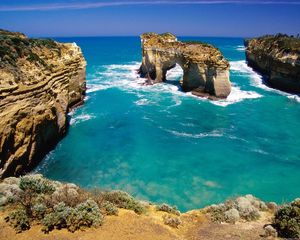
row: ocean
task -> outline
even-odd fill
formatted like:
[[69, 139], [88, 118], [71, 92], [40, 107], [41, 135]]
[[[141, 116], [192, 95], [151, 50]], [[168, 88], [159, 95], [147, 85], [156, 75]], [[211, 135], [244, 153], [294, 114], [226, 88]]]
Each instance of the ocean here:
[[228, 198], [250, 193], [266, 201], [286, 202], [300, 196], [300, 97], [266, 87], [261, 76], [248, 67], [245, 61], [245, 51], [242, 38], [230, 38], [180, 37], [179, 40], [198, 40], [210, 43], [218, 47], [230, 62], [230, 78], [233, 85], [232, 92], [226, 100], [212, 101], [195, 97], [181, 91], [179, 81], [182, 77], [182, 69], [178, 66], [168, 72], [166, 83], [149, 86], [142, 86], [143, 81], [136, 73], [141, 61], [141, 49], [139, 37], [88, 37], [84, 38], [56, 38], [62, 42], [74, 42], [81, 47], [87, 61], [87, 94], [84, 105], [70, 113], [70, 126], [67, 136], [48, 154], [34, 171], [42, 174], [51, 179], [75, 183], [85, 188], [119, 189], [127, 192], [138, 198], [156, 203], [166, 203], [177, 206], [181, 211], [185, 211], [224, 201]]

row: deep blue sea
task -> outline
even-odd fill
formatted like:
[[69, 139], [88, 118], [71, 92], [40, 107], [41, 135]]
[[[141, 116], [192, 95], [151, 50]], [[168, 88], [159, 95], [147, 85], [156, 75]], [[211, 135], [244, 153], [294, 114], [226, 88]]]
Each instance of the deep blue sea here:
[[285, 202], [300, 196], [300, 98], [265, 86], [261, 77], [246, 65], [242, 38], [206, 38], [182, 37], [181, 40], [199, 40], [213, 44], [219, 48], [231, 64], [230, 78], [233, 85], [232, 92], [227, 100], [213, 102], [208, 100], [195, 97], [180, 91], [179, 81], [182, 77], [182, 71], [179, 66], [169, 71], [167, 83], [150, 86], [140, 85], [144, 80], [139, 78], [136, 72], [141, 60], [140, 38], [136, 37], [95, 37], [93, 38], [58, 38], [63, 42], [76, 42], [82, 49], [87, 61], [87, 95], [85, 104], [70, 114], [70, 128], [67, 135], [52, 152], [48, 154], [35, 171], [43, 174], [47, 177], [56, 180], [72, 182], [88, 188], [99, 187], [105, 189], [120, 189], [128, 192], [139, 198], [157, 203], [167, 202], [172, 205], [176, 205], [183, 211], [223, 201], [227, 198], [250, 193], [266, 201]]

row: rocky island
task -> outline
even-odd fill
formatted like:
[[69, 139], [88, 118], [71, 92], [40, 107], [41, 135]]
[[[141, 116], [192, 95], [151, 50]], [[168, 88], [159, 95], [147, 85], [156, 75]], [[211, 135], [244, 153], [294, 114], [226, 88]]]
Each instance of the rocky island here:
[[181, 42], [177, 40], [176, 36], [170, 33], [161, 34], [161, 35], [154, 33], [146, 33], [141, 35], [142, 51], [142, 63], [139, 72], [142, 77], [147, 77], [149, 81], [149, 84], [162, 82], [166, 80], [166, 75], [167, 71], [173, 68], [176, 64], [180, 65], [183, 70], [183, 74], [182, 87], [184, 91], [189, 91], [198, 96], [207, 96], [211, 98], [225, 98], [230, 94], [231, 88], [231, 84], [229, 78], [229, 64], [218, 49], [208, 44], [197, 42]]
[[66, 44], [58, 43], [52, 40], [44, 39], [32, 39], [28, 38], [23, 34], [0, 30], [0, 149], [0, 178], [8, 176], [21, 174], [25, 171], [31, 170], [38, 162], [62, 137], [66, 132], [68, 122], [67, 117], [70, 108], [82, 102], [85, 91], [85, 71], [86, 63], [80, 48], [75, 44]]
[[266, 83], [274, 88], [292, 93], [300, 94], [300, 39], [295, 37], [282, 34], [278, 34], [276, 35], [269, 35], [257, 38], [245, 40], [246, 52], [246, 59], [249, 66], [266, 76]]

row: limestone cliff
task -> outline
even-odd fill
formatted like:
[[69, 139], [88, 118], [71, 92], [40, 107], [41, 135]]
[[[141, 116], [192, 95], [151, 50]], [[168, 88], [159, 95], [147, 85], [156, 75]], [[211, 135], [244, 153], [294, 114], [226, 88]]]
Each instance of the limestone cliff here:
[[208, 44], [197, 42], [179, 42], [175, 36], [169, 33], [160, 35], [153, 33], [146, 33], [141, 35], [142, 51], [142, 64], [140, 68], [140, 73], [142, 77], [148, 77], [150, 83], [158, 83], [166, 80], [166, 73], [177, 64], [179, 64], [183, 70], [183, 78], [182, 87], [184, 91], [192, 91], [193, 94], [203, 96], [207, 95], [214, 98], [225, 98], [230, 94], [231, 86], [229, 79], [229, 64], [218, 49]]
[[20, 33], [16, 33], [0, 30], [0, 177], [5, 177], [11, 175], [18, 175], [33, 168], [38, 162], [61, 138], [66, 133], [67, 125], [67, 114], [70, 108], [82, 102], [85, 91], [85, 71], [86, 63], [79, 47], [74, 44], [64, 44], [46, 39], [30, 39]]
[[298, 38], [290, 37], [286, 35], [279, 34], [275, 36], [267, 36], [246, 40], [245, 39], [246, 53], [246, 58], [249, 66], [253, 67], [256, 70], [266, 76], [266, 83], [275, 88], [285, 91], [295, 93], [300, 93], [300, 39]]

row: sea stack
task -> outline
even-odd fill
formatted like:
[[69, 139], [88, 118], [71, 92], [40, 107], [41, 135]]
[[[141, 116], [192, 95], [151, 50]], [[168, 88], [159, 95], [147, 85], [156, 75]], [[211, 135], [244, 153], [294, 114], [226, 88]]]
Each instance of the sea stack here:
[[246, 57], [248, 65], [265, 76], [266, 83], [272, 87], [283, 91], [300, 94], [300, 39], [290, 36], [282, 34], [278, 34], [276, 36], [271, 35], [245, 40], [246, 52]]
[[177, 40], [176, 36], [170, 33], [161, 34], [161, 35], [154, 33], [145, 33], [141, 35], [142, 53], [142, 63], [139, 72], [142, 77], [147, 77], [150, 83], [159, 83], [165, 81], [167, 71], [173, 68], [176, 64], [180, 65], [183, 70], [182, 90], [187, 91], [191, 91], [194, 95], [201, 96], [205, 96], [214, 99], [226, 98], [231, 93], [231, 84], [229, 78], [229, 64], [220, 51], [211, 45], [199, 42], [182, 42]]
[[15, 175], [19, 175], [32, 169], [59, 140], [63, 137], [66, 132], [68, 123], [67, 118], [67, 114], [70, 108], [82, 103], [85, 92], [85, 76], [86, 62], [80, 48], [75, 44], [66, 43], [64, 44], [47, 39], [31, 39], [20, 33], [16, 33], [0, 30], [0, 178]]

